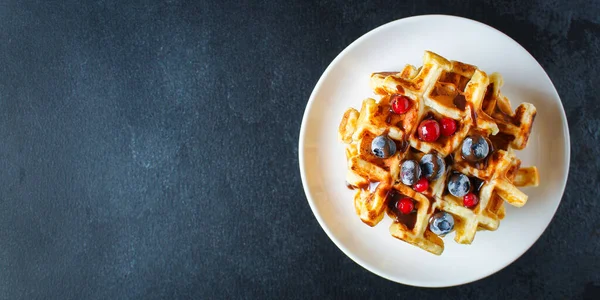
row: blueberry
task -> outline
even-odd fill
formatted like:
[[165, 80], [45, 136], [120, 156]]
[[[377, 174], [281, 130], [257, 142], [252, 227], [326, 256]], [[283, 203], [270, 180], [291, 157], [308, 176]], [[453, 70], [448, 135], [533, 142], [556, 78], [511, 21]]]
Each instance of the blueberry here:
[[380, 135], [373, 139], [371, 146], [372, 153], [376, 156], [380, 158], [387, 158], [393, 155], [396, 151], [396, 144], [392, 139], [385, 135]]
[[470, 162], [475, 162], [484, 159], [489, 153], [490, 148], [489, 143], [486, 138], [478, 134], [477, 134], [466, 137], [462, 143], [461, 152], [463, 158]]
[[401, 167], [400, 178], [402, 183], [406, 185], [411, 186], [416, 183], [419, 179], [421, 175], [421, 169], [418, 163], [414, 160], [406, 160], [402, 162]]
[[428, 180], [432, 181], [438, 179], [445, 171], [446, 165], [444, 159], [434, 154], [426, 154], [421, 158], [420, 165], [422, 173]]
[[430, 221], [430, 225], [429, 227], [431, 231], [437, 235], [444, 235], [450, 232], [454, 229], [454, 219], [452, 215], [446, 212], [438, 212], [431, 217]]
[[460, 173], [455, 173], [450, 176], [448, 183], [448, 189], [449, 193], [457, 197], [462, 197], [466, 195], [470, 191], [471, 185], [469, 178], [465, 175]]

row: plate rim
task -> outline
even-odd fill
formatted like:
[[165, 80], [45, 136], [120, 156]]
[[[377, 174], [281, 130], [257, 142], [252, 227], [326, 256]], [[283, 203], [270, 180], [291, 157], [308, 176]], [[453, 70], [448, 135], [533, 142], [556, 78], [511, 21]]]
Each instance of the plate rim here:
[[[433, 288], [442, 288], [462, 285], [484, 279], [504, 269], [525, 254], [539, 239], [547, 229], [554, 218], [559, 207], [562, 201], [567, 184], [569, 175], [571, 154], [571, 146], [569, 126], [562, 100], [554, 84], [546, 71], [536, 58], [526, 49], [520, 44], [512, 38], [503, 32], [487, 24], [471, 19], [458, 16], [442, 14], [425, 14], [411, 16], [394, 20], [378, 26], [366, 32], [343, 49], [331, 62], [323, 72], [312, 91], [304, 111], [300, 128], [298, 144], [298, 160], [304, 192], [312, 212], [321, 227], [325, 232], [329, 238], [338, 248], [343, 253], [361, 267], [376, 275], [393, 282], [411, 286]], [[360, 258], [356, 256], [343, 246], [336, 236], [331, 231], [321, 216], [316, 211], [313, 197], [306, 178], [306, 173], [304, 153], [304, 149], [307, 124], [308, 117], [316, 98], [316, 91], [320, 89], [325, 79], [339, 60], [345, 56], [348, 51], [355, 47], [365, 38], [389, 27], [411, 20], [428, 18], [442, 18], [458, 20], [468, 22], [475, 26], [482, 26], [497, 32], [504, 36], [511, 42], [522, 49], [525, 53], [531, 57], [544, 73], [546, 79], [552, 87], [551, 93], [555, 95], [558, 100], [561, 110], [561, 118], [565, 125], [565, 151], [564, 156], [566, 159], [566, 171], [560, 193], [560, 199], [553, 212], [551, 217], [545, 227], [529, 246], [513, 259], [507, 260], [505, 264], [501, 264], [501, 267], [484, 272], [482, 276], [477, 276], [473, 279], [463, 280], [459, 280], [454, 283], [448, 284], [439, 284], [423, 285], [416, 281], [406, 280], [400, 281], [378, 270], [368, 267], [366, 263]]]

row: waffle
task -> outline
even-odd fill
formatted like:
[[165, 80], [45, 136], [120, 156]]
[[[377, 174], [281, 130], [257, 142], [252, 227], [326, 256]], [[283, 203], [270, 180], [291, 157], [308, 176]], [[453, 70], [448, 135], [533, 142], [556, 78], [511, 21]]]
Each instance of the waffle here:
[[[429, 223], [434, 213], [442, 211], [451, 214], [454, 220], [455, 241], [464, 244], [470, 244], [478, 230], [496, 230], [505, 214], [504, 202], [519, 207], [527, 203], [527, 196], [518, 187], [539, 185], [539, 175], [536, 167], [521, 167], [521, 162], [516, 156], [515, 151], [526, 147], [536, 113], [535, 107], [527, 103], [520, 104], [513, 112], [509, 100], [500, 91], [503, 84], [502, 75], [495, 73], [489, 76], [475, 66], [446, 59], [432, 52], [426, 51], [420, 68], [408, 65], [399, 72], [380, 72], [371, 74], [370, 84], [378, 99], [369, 98], [364, 100], [360, 111], [350, 107], [344, 114], [338, 130], [340, 140], [344, 143], [348, 168], [346, 178], [348, 188], [355, 189], [354, 206], [361, 221], [370, 226], [378, 225], [386, 213], [394, 220], [389, 229], [392, 236], [438, 255], [444, 251], [443, 239], [430, 230]], [[430, 182], [426, 190], [419, 192], [400, 181], [400, 164], [407, 159], [420, 160], [422, 156], [431, 152], [444, 160], [446, 167], [442, 175]], [[451, 136], [441, 136], [433, 142], [427, 142], [419, 138], [417, 128], [422, 121], [430, 119], [452, 118], [458, 126]], [[447, 187], [450, 177], [457, 172], [467, 176], [472, 186], [471, 192], [478, 196], [479, 201], [476, 206], [468, 208], [463, 205], [463, 200], [450, 194]], [[481, 136], [489, 142], [490, 152], [483, 160], [472, 162], [462, 157], [461, 147], [463, 140], [472, 135]], [[371, 144], [374, 138], [381, 135], [388, 136], [395, 144], [397, 151], [388, 158], [380, 158], [372, 153]], [[393, 113], [390, 100], [398, 94], [410, 98], [410, 108], [403, 114]], [[396, 206], [397, 200], [408, 196], [415, 203], [415, 210], [409, 214], [401, 214]]]

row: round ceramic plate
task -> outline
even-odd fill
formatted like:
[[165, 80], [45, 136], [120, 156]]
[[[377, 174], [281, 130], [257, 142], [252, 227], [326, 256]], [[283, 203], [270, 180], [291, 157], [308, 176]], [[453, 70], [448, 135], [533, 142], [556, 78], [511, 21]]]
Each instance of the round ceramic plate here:
[[[560, 99], [551, 81], [541, 66], [523, 47], [506, 35], [484, 24], [458, 17], [430, 15], [403, 19], [386, 24], [364, 35], [342, 51], [324, 72], [311, 94], [302, 122], [299, 143], [299, 161], [303, 185], [312, 211], [327, 234], [342, 251], [361, 266], [387, 279], [409, 285], [428, 287], [440, 287], [458, 285], [474, 281], [499, 271], [527, 251], [545, 230], [554, 215], [563, 194], [569, 169], [570, 145], [567, 121]], [[353, 192], [345, 186], [346, 162], [344, 148], [338, 139], [338, 126], [345, 110], [351, 107], [359, 109], [363, 98], [374, 97], [369, 85], [369, 77], [372, 72], [401, 70], [405, 64], [420, 66], [425, 49], [433, 51], [449, 59], [476, 65], [487, 73], [498, 72], [503, 75], [504, 85], [502, 91], [511, 101], [513, 108], [522, 102], [530, 102], [536, 106], [537, 114], [527, 148], [516, 153], [525, 166], [538, 166], [541, 184], [537, 187], [521, 189], [530, 196], [528, 202], [522, 209], [506, 205], [506, 216], [496, 231], [479, 231], [471, 245], [461, 245], [454, 242], [452, 233], [444, 238], [445, 250], [440, 257], [392, 237], [388, 230], [392, 220], [386, 216], [376, 227], [371, 228], [360, 221], [353, 208]]]

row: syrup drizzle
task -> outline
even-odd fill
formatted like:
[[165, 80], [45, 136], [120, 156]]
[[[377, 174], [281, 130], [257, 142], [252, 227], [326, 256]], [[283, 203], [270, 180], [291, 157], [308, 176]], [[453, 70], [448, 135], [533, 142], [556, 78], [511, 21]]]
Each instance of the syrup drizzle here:
[[[394, 221], [404, 224], [411, 231], [415, 226], [417, 213], [414, 211], [409, 214], [404, 214], [400, 212], [397, 208], [397, 204], [402, 198], [408, 197], [400, 193], [396, 190], [392, 189], [388, 195], [387, 203], [388, 211], [388, 215], [396, 220]], [[415, 210], [418, 208], [415, 206]], [[414, 203], [417, 205], [419, 203]]]

